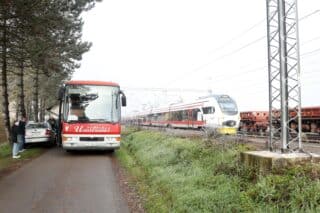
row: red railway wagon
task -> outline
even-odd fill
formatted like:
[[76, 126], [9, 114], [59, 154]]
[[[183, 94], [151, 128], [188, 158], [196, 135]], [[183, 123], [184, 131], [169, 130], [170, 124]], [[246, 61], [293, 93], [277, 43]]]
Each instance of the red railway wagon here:
[[[241, 131], [256, 132], [264, 132], [268, 129], [269, 121], [269, 112], [267, 111], [249, 111], [245, 112], [241, 112], [240, 115], [240, 125], [239, 130]], [[320, 135], [320, 106], [317, 106], [313, 107], [305, 107], [301, 109], [302, 129], [303, 132], [319, 133]], [[296, 112], [292, 111], [290, 111], [290, 116], [291, 118], [295, 116], [296, 116]], [[295, 125], [293, 121], [291, 125]], [[279, 116], [280, 118], [280, 113]]]
[[240, 115], [241, 120], [240, 121], [240, 125], [239, 129], [240, 131], [257, 132], [264, 132], [267, 130], [268, 126], [268, 118], [269, 112], [267, 111], [248, 111], [246, 112], [241, 112]]
[[320, 133], [320, 106], [316, 107], [307, 107], [303, 108], [301, 112], [302, 124], [302, 131], [306, 132], [319, 133]]

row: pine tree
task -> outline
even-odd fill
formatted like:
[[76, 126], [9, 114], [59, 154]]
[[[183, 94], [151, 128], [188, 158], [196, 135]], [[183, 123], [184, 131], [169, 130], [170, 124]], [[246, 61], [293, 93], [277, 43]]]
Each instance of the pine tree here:
[[[80, 16], [82, 12], [87, 11], [95, 6], [96, 0], [57, 0], [53, 1], [49, 0], [0, 0], [0, 51], [2, 106], [7, 135], [9, 138], [10, 125], [9, 102], [15, 103], [17, 114], [34, 114], [34, 117], [37, 121], [39, 112], [43, 120], [44, 108], [49, 105], [54, 103], [55, 94], [62, 81], [69, 78], [77, 67], [79, 67], [79, 62], [82, 58], [82, 54], [90, 49], [91, 43], [81, 41], [83, 21]], [[11, 97], [9, 97], [8, 76], [10, 74], [17, 80], [9, 82], [17, 82], [15, 86], [10, 85], [10, 88], [15, 88], [18, 92], [10, 91]], [[30, 106], [33, 102], [34, 106]]]

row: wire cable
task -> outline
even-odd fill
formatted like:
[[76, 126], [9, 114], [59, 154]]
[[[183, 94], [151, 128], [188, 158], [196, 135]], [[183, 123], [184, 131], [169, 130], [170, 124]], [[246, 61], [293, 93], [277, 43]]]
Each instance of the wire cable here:
[[[215, 58], [209, 62], [202, 65], [188, 72], [185, 72], [183, 76], [176, 77], [176, 78], [168, 82], [166, 85], [169, 85], [178, 80], [181, 80], [185, 78], [189, 75], [203, 69], [208, 66], [216, 62], [225, 58], [233, 55], [239, 52], [244, 49], [245, 49], [262, 40], [267, 37], [265, 35], [251, 42], [247, 43], [232, 51], [228, 53]], [[301, 21], [305, 20], [310, 17], [320, 12], [320, 10], [318, 9], [300, 18], [299, 21]], [[257, 26], [263, 22], [261, 21], [258, 22], [258, 23], [248, 29], [249, 30], [244, 31], [244, 35], [245, 33], [246, 35], [247, 31], [249, 32]]]
[[212, 51], [209, 52], [209, 56], [210, 55], [218, 51], [223, 49], [231, 44], [232, 44], [232, 42], [241, 38], [248, 33], [254, 29], [262, 24], [265, 20], [265, 18], [261, 20], [255, 24], [244, 31], [240, 33], [236, 36], [235, 36], [223, 44]]

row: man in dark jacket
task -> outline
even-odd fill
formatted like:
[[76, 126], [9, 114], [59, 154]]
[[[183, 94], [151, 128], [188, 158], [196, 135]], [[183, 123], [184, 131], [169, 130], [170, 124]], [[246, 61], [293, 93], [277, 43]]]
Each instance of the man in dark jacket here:
[[57, 127], [56, 120], [51, 116], [50, 117], [48, 120], [48, 122], [51, 126], [54, 132], [55, 131], [56, 133]]
[[13, 142], [12, 157], [15, 159], [17, 159], [21, 157], [22, 156], [18, 155], [19, 151], [18, 136], [19, 128], [19, 121], [15, 121], [11, 129], [12, 141]]
[[24, 149], [25, 143], [25, 134], [26, 118], [27, 117], [23, 116], [20, 118], [19, 125], [19, 129], [17, 139], [18, 139], [19, 147], [19, 152], [22, 152], [26, 150]]

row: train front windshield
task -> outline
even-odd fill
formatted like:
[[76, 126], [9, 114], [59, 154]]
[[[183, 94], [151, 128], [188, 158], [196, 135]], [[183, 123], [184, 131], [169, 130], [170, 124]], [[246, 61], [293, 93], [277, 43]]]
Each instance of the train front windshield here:
[[120, 118], [120, 92], [119, 87], [111, 86], [80, 85], [67, 85], [66, 89], [64, 105], [64, 120], [68, 122], [105, 123], [112, 122], [110, 123], [119, 122]]
[[236, 104], [234, 100], [228, 96], [219, 96], [221, 97], [217, 97], [217, 101], [220, 107], [222, 112], [228, 115], [236, 115], [238, 113], [238, 109]]

